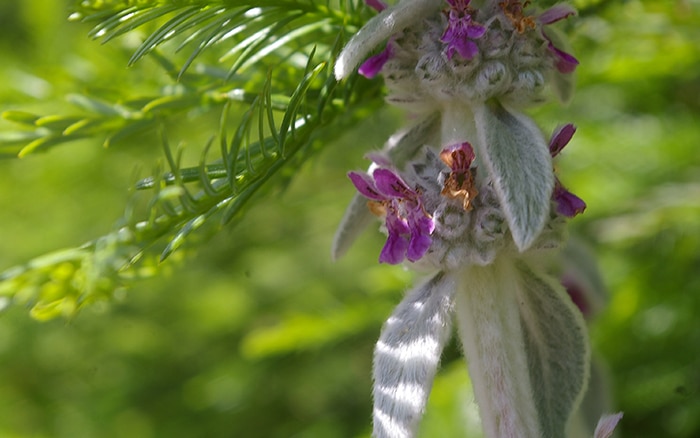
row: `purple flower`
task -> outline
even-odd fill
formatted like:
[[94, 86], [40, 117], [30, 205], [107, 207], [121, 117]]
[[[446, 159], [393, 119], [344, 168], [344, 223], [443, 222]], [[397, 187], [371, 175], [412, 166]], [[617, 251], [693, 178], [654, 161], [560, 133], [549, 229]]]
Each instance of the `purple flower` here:
[[567, 124], [556, 128], [552, 135], [549, 145], [549, 150], [552, 157], [557, 156], [561, 151], [570, 141], [576, 131], [576, 127], [572, 124]]
[[576, 10], [572, 7], [566, 4], [558, 4], [542, 12], [537, 18], [540, 23], [541, 24], [545, 25], [553, 23], [569, 17], [576, 14]]
[[386, 47], [383, 51], [376, 55], [372, 56], [362, 63], [358, 70], [359, 73], [369, 79], [373, 78], [380, 72], [384, 65], [393, 55], [393, 51], [391, 39], [387, 43]]
[[467, 60], [472, 59], [478, 52], [478, 46], [472, 40], [480, 38], [485, 34], [486, 28], [472, 21], [472, 15], [474, 12], [468, 5], [471, 0], [446, 0], [450, 7], [447, 13], [448, 21], [448, 25], [440, 40], [442, 42], [448, 44], [445, 52], [448, 59], [451, 60], [456, 52], [463, 58]]
[[[556, 47], [550, 37], [547, 36], [543, 29], [540, 33], [548, 43], [548, 50], [556, 57], [555, 66], [559, 72], [564, 74], [573, 72], [580, 62], [572, 55]], [[541, 26], [547, 25], [564, 19], [576, 13], [575, 9], [565, 4], [558, 4], [546, 10], [539, 15], [537, 19]]]
[[432, 218], [424, 209], [419, 193], [411, 188], [395, 173], [388, 169], [380, 168], [375, 170], [371, 176], [365, 173], [351, 172], [347, 175], [361, 194], [370, 199], [370, 208], [374, 213], [386, 215], [385, 222], [388, 234], [387, 241], [380, 254], [379, 261], [383, 263], [396, 264], [400, 263], [405, 259], [413, 262], [424, 256], [432, 242], [431, 235], [434, 230], [434, 223]]
[[365, 0], [365, 4], [370, 7], [374, 9], [378, 12], [380, 12], [385, 9], [387, 8], [387, 6], [383, 1], [379, 0]]
[[559, 214], [566, 217], [572, 218], [579, 214], [584, 212], [586, 205], [583, 200], [567, 190], [561, 183], [558, 178], [555, 178], [555, 185], [552, 197], [557, 205], [556, 211]]
[[[386, 48], [381, 52], [370, 57], [361, 64], [358, 70], [359, 73], [369, 79], [373, 78], [380, 72], [384, 65], [393, 55], [393, 49], [391, 45], [391, 38], [387, 43]], [[378, 12], [382, 11], [388, 7], [382, 0], [365, 0], [365, 4]]]
[[542, 31], [542, 35], [548, 42], [548, 49], [555, 57], [555, 66], [557, 70], [561, 73], [566, 74], [571, 73], [575, 70], [579, 63], [579, 62], [574, 56], [555, 47], [551, 39]]
[[474, 183], [474, 177], [471, 165], [475, 158], [475, 156], [472, 146], [467, 142], [446, 147], [440, 154], [441, 160], [452, 170], [446, 179], [441, 194], [451, 199], [461, 199], [464, 210], [468, 211], [473, 208], [471, 203], [478, 193]]
[[[586, 205], [583, 200], [567, 190], [555, 176], [555, 184], [552, 198], [557, 204], [556, 210], [558, 214], [571, 218], [585, 211]], [[567, 124], [556, 128], [549, 143], [549, 150], [552, 157], [557, 156], [570, 141], [576, 130], [574, 124]]]

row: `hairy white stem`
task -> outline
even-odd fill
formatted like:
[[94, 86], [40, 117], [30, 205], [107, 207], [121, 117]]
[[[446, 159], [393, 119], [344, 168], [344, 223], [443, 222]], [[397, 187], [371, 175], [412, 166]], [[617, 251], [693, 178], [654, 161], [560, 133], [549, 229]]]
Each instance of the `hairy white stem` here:
[[477, 134], [473, 111], [469, 105], [465, 102], [449, 101], [444, 104], [442, 112], [441, 141], [441, 146], [444, 147], [467, 142], [474, 144]]

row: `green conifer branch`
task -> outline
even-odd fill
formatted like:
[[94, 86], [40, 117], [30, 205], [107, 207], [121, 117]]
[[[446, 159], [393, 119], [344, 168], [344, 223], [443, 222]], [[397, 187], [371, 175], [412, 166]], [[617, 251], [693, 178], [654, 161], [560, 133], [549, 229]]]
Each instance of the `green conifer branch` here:
[[[283, 184], [292, 173], [280, 171], [306, 159], [319, 149], [317, 140], [325, 135], [324, 127], [333, 122], [336, 136], [339, 127], [348, 126], [358, 117], [356, 109], [379, 104], [379, 82], [358, 81], [356, 75], [343, 83], [335, 82], [330, 66], [352, 27], [338, 9], [316, 6], [309, 2], [293, 2], [327, 14], [321, 23], [294, 15], [286, 23], [296, 20], [302, 24], [295, 28], [266, 24], [276, 32], [296, 33], [293, 38], [266, 39], [270, 33], [260, 34], [260, 28], [255, 31], [253, 40], [274, 45], [272, 49], [241, 52], [231, 69], [224, 73], [214, 66], [185, 73], [193, 57], [176, 74], [173, 62], [155, 49], [166, 37], [151, 38], [148, 51], [180, 84], [172, 94], [113, 102], [85, 96], [72, 96], [71, 101], [89, 115], [44, 116], [15, 112], [4, 113], [3, 117], [34, 129], [35, 139], [20, 150], [21, 156], [78, 138], [105, 135], [107, 145], [137, 129], [160, 129], [168, 172], [159, 172], [136, 183], [135, 205], [138, 194], [149, 189], [152, 195], [145, 215], [129, 205], [118, 229], [79, 247], [48, 254], [0, 274], [0, 295], [29, 306], [35, 319], [48, 319], [59, 315], [70, 316], [96, 300], [108, 299], [138, 278], [158, 272], [163, 265], [158, 263], [175, 254], [194, 232], [216, 217], [223, 224], [236, 221], [259, 192]], [[167, 122], [173, 115], [204, 106], [221, 109], [219, 131], [203, 146], [199, 166], [182, 168], [179, 152], [173, 153], [168, 143]], [[261, 60], [260, 51], [277, 57], [272, 64], [266, 63], [268, 75], [240, 74], [242, 70]], [[152, 10], [149, 14], [117, 15], [132, 28], [163, 16]], [[297, 35], [313, 35], [318, 45], [298, 44]], [[217, 142], [220, 147], [220, 158], [208, 163], [208, 153]], [[128, 29], [115, 25], [106, 36], [114, 37]], [[181, 6], [178, 25], [195, 16], [184, 14]], [[159, 12], [169, 13], [176, 10], [165, 6]], [[245, 108], [244, 112], [232, 114], [232, 108]], [[102, 15], [115, 24], [114, 16]]]

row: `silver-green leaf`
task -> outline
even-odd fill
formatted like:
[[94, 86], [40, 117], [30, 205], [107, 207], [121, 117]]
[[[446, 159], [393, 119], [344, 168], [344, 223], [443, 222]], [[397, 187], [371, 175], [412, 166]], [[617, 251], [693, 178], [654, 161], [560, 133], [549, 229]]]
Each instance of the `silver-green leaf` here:
[[520, 321], [522, 325], [531, 384], [541, 427], [543, 438], [556, 438], [566, 436], [567, 423], [573, 411], [578, 407], [588, 383], [590, 362], [590, 354], [585, 324], [581, 314], [566, 293], [563, 287], [554, 279], [539, 273], [526, 263], [520, 262], [517, 266], [519, 285], [517, 295], [520, 308]]
[[476, 106], [474, 112], [476, 118], [478, 155], [492, 178], [512, 235], [516, 245], [521, 252], [529, 248], [541, 232], [550, 213], [550, 200], [554, 184], [554, 178], [550, 155], [544, 139], [533, 122], [524, 116], [514, 114], [509, 112], [498, 103]]

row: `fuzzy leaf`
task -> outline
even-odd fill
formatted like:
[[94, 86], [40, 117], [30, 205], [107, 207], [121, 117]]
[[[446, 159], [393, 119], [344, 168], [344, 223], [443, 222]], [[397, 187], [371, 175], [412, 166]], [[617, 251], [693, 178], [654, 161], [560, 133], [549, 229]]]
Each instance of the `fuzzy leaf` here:
[[485, 434], [489, 438], [558, 438], [566, 436], [565, 431], [569, 417], [579, 401], [587, 379], [589, 353], [582, 319], [562, 287], [534, 272], [527, 265], [508, 258], [501, 258], [491, 265], [484, 267], [473, 267], [464, 272], [456, 299], [460, 334], [466, 355]]
[[486, 438], [542, 438], [537, 413], [534, 402], [535, 398], [528, 371], [528, 362], [523, 331], [520, 321], [517, 297], [518, 282], [517, 273], [510, 259], [497, 259], [495, 263], [484, 267], [474, 266], [463, 272], [456, 299], [458, 328], [475, 394]]
[[336, 231], [332, 245], [331, 254], [334, 261], [343, 256], [362, 231], [373, 222], [376, 218], [367, 207], [367, 199], [358, 193], [355, 194], [346, 210], [341, 222]]
[[580, 313], [559, 283], [534, 271], [530, 266], [523, 263], [518, 265], [520, 286], [517, 290], [517, 297], [520, 304], [520, 319], [522, 323], [532, 388], [536, 388], [534, 395], [542, 430], [542, 437], [556, 438], [565, 436], [565, 430], [569, 417], [579, 404], [588, 381], [590, 357], [585, 324]]
[[514, 115], [498, 104], [474, 107], [477, 128], [478, 142], [478, 155], [485, 164], [493, 180], [513, 238], [520, 251], [526, 250], [535, 240], [540, 233], [550, 213], [550, 200], [554, 185], [554, 179], [551, 160], [547, 145], [533, 122], [523, 116]]
[[394, 311], [385, 324], [375, 349], [374, 362], [374, 423], [373, 438], [407, 438], [414, 437], [428, 397], [443, 348], [449, 337], [451, 330], [451, 313], [455, 288], [455, 279], [449, 274], [439, 273], [430, 280], [410, 292]]

